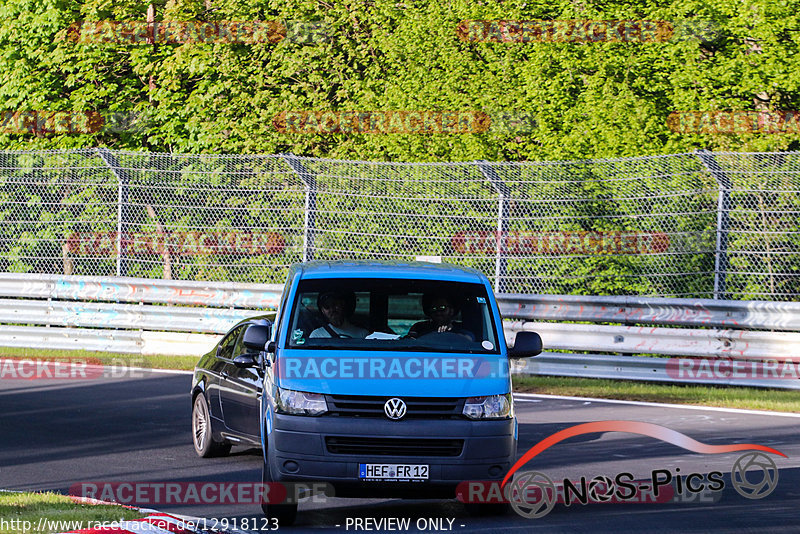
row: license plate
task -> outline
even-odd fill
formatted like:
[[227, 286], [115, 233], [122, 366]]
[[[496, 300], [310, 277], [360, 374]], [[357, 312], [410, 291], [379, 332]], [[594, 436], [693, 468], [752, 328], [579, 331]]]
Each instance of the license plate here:
[[420, 464], [359, 464], [359, 478], [364, 480], [385, 481], [417, 481], [428, 480], [429, 476], [429, 466]]

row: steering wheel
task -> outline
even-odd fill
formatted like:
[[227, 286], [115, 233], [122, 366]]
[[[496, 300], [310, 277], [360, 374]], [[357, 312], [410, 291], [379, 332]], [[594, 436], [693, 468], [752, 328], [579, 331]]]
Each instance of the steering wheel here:
[[420, 336], [416, 339], [423, 340], [427, 339], [433, 341], [434, 339], [437, 343], [444, 342], [450, 340], [454, 342], [459, 341], [457, 342], [463, 343], [465, 340], [470, 341], [468, 337], [462, 334], [456, 332], [448, 331], [443, 332], [433, 331]]

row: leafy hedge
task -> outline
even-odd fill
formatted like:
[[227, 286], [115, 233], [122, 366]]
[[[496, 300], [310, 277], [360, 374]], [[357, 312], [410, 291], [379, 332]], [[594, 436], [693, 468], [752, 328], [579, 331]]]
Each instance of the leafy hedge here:
[[[678, 110], [797, 110], [800, 99], [800, 57], [796, 35], [800, 14], [795, 2], [776, 3], [765, 0], [725, 0], [709, 3], [694, 0], [613, 2], [601, 6], [565, 1], [380, 0], [328, 2], [305, 0], [174, 0], [154, 2], [156, 21], [282, 20], [321, 23], [328, 38], [322, 43], [295, 39], [252, 44], [83, 44], [69, 40], [67, 28], [77, 22], [102, 20], [145, 21], [147, 4], [132, 0], [7, 0], [0, 5], [0, 73], [0, 98], [9, 110], [136, 112], [146, 119], [131, 131], [123, 127], [92, 134], [0, 135], [3, 148], [58, 148], [101, 146], [139, 150], [200, 153], [282, 153], [350, 159], [409, 161], [518, 160], [561, 160], [685, 152], [700, 148], [758, 151], [798, 148], [798, 134], [680, 134], [667, 128], [668, 113]], [[648, 43], [476, 43], [459, 40], [456, 29], [460, 21], [482, 19], [645, 19], [675, 22], [706, 21], [713, 32], [701, 32], [705, 40], [690, 38]], [[528, 117], [526, 129], [496, 128], [486, 133], [449, 135], [279, 133], [271, 122], [280, 112], [290, 110], [376, 110], [480, 110], [493, 116]]]

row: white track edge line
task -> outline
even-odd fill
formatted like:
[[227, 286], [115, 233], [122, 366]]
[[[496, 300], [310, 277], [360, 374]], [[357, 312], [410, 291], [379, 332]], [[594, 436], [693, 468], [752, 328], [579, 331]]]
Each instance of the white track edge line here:
[[175, 374], [192, 375], [195, 371], [186, 370], [164, 369], [147, 368], [129, 367], [125, 367], [125, 370], [138, 371], [143, 371], [157, 373], [171, 374]]
[[616, 404], [622, 404], [655, 407], [709, 411], [716, 411], [730, 413], [735, 413], [753, 415], [762, 415], [783, 417], [800, 418], [800, 413], [795, 413], [775, 411], [755, 410], [718, 407], [710, 407], [694, 405], [687, 405], [625, 400], [567, 396], [523, 393], [514, 393], [514, 397], [523, 397], [521, 400], [527, 400], [524, 397], [531, 397], [545, 399], [553, 399], [583, 401]]

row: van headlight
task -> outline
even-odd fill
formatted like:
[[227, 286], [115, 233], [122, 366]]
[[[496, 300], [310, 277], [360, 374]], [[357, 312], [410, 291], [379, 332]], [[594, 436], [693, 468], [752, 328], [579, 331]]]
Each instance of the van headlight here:
[[471, 419], [506, 419], [513, 416], [513, 407], [511, 393], [503, 395], [496, 395], [467, 398], [463, 410], [463, 415]]
[[324, 395], [315, 393], [309, 393], [281, 388], [277, 388], [275, 399], [275, 408], [277, 413], [296, 415], [301, 415], [316, 416], [326, 413], [328, 410]]

